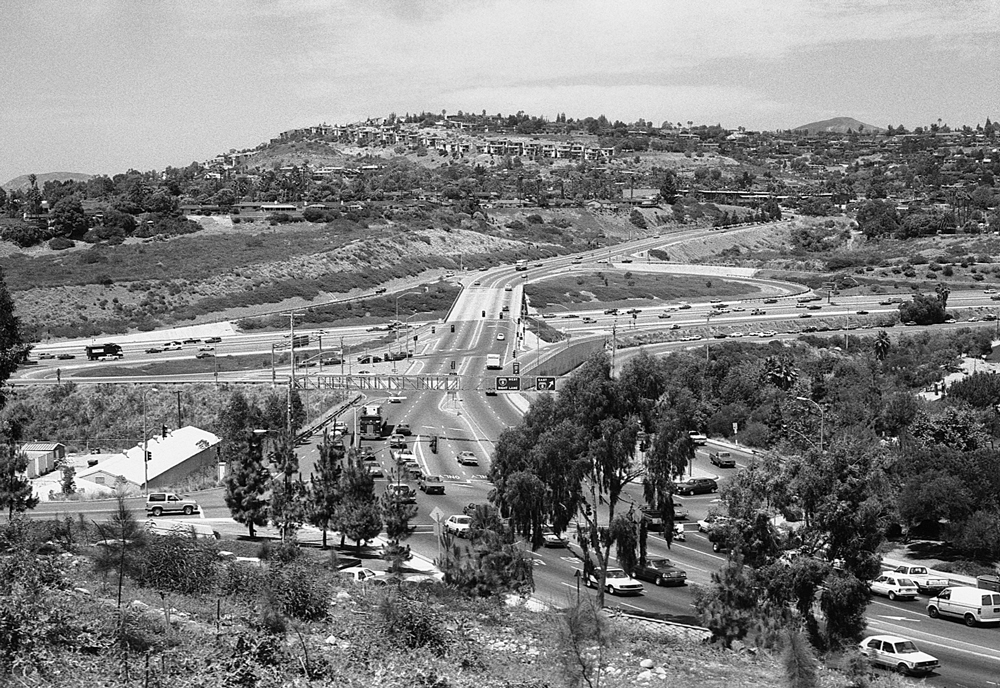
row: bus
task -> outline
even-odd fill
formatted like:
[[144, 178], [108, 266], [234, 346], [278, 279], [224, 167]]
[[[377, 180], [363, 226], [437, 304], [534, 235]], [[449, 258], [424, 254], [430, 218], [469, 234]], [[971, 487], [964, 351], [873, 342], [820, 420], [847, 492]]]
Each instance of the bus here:
[[487, 370], [496, 369], [502, 369], [503, 366], [500, 354], [487, 354], [486, 367]]
[[105, 343], [107, 344], [86, 346], [86, 355], [89, 360], [99, 360], [113, 358], [122, 358], [123, 354], [121, 346], [114, 343]]
[[381, 405], [373, 404], [368, 405], [364, 405], [359, 419], [359, 433], [361, 439], [372, 440], [382, 439], [386, 425], [382, 407]]

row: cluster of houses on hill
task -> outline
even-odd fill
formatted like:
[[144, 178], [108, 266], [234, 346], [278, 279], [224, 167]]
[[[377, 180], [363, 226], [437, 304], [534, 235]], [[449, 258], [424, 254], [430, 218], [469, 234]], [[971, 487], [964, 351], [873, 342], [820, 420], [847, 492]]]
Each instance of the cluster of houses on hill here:
[[[72, 467], [75, 493], [85, 498], [110, 497], [119, 489], [127, 494], [140, 494], [144, 488], [159, 488], [170, 487], [207, 468], [218, 471], [220, 438], [212, 433], [193, 426], [185, 426], [150, 438], [145, 448], [141, 442], [123, 452], [67, 455], [65, 445], [59, 442], [28, 442], [20, 448], [29, 461], [25, 474], [31, 480], [34, 493], [42, 501], [63, 497], [63, 467]], [[143, 462], [144, 450], [149, 452], [149, 462]]]

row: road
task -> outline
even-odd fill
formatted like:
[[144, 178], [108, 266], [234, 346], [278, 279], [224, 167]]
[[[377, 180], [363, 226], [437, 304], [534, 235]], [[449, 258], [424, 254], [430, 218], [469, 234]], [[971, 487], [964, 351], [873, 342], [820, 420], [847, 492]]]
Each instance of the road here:
[[[486, 478], [491, 454], [502, 431], [519, 423], [523, 410], [507, 395], [487, 396], [484, 392], [486, 355], [501, 354], [505, 369], [535, 345], [519, 320], [524, 282], [594, 268], [598, 261], [615, 260], [703, 235], [705, 230], [688, 230], [663, 238], [642, 239], [601, 252], [549, 259], [523, 273], [507, 267], [462, 275], [463, 290], [445, 323], [420, 323], [414, 357], [397, 363], [400, 372], [416, 375], [459, 375], [464, 382], [461, 391], [412, 390], [393, 398], [370, 393], [365, 403], [382, 403], [390, 424], [409, 423], [413, 433], [409, 441], [422, 471], [445, 477], [446, 495], [418, 497], [417, 530], [409, 542], [416, 552], [436, 558], [438, 545], [430, 512], [438, 507], [447, 515], [460, 513], [467, 504], [486, 502], [491, 487]], [[808, 313], [850, 321], [863, 309], [872, 314], [894, 312], [897, 306], [878, 305], [876, 297], [853, 297], [822, 304], [817, 312], [797, 307], [798, 287], [768, 280], [758, 298], [731, 303], [728, 313], [708, 315], [719, 310], [712, 303], [692, 303], [690, 309], [669, 311], [670, 318], [659, 318], [664, 309], [645, 309], [633, 319], [605, 315], [602, 309], [576, 311], [595, 322], [584, 323], [582, 317], [560, 319], [558, 324], [575, 338], [606, 336], [613, 328], [620, 332], [656, 332], [676, 324], [681, 332], [725, 327], [729, 331], [811, 322], [799, 314]], [[926, 618], [920, 602], [874, 601], [868, 613], [871, 630], [899, 633], [915, 640], [942, 660], [942, 670], [929, 681], [937, 685], [989, 686], [1000, 658], [997, 629], [970, 629], [960, 624]], [[624, 609], [652, 612], [686, 623], [696, 623], [693, 607], [694, 585], [707, 585], [726, 558], [713, 552], [706, 536], [696, 532], [693, 523], [718, 505], [714, 494], [679, 499], [691, 514], [685, 543], [669, 543], [654, 534], [649, 545], [649, 554], [667, 556], [687, 572], [691, 586], [660, 588], [647, 584], [643, 596], [606, 600]], [[533, 554], [537, 598], [559, 606], [590, 592], [577, 587], [580, 562], [573, 545], [567, 549], [541, 549]], [[215, 351], [244, 355], [264, 352], [286, 340], [274, 333], [255, 335], [227, 335]], [[699, 449], [691, 470], [700, 473], [719, 473], [721, 482], [752, 458], [737, 451], [737, 469], [715, 469], [708, 461], [706, 449]], [[205, 518], [228, 517], [220, 489], [199, 495]], [[49, 379], [57, 365], [63, 366], [64, 379], [74, 368], [115, 364], [76, 362], [69, 367], [58, 361], [45, 361], [29, 373], [29, 379]], [[325, 331], [329, 341], [359, 342], [373, 335], [364, 328], [356, 327]], [[318, 437], [299, 449], [303, 476], [308, 476], [316, 461]], [[80, 503], [68, 510], [97, 519], [110, 512], [108, 504]], [[984, 294], [969, 292], [952, 293], [950, 303], [984, 308]], [[386, 473], [393, 467], [386, 441], [371, 442]], [[455, 456], [462, 450], [475, 452], [479, 466], [459, 466]], [[143, 342], [126, 343], [126, 361], [143, 356]], [[653, 352], [701, 344], [679, 341], [645, 348]], [[41, 505], [36, 512], [47, 514], [62, 511], [59, 505]], [[191, 350], [155, 356], [163, 359], [193, 355]], [[438, 452], [431, 452], [428, 442], [431, 435], [439, 436]], [[632, 501], [641, 501], [637, 486], [627, 492]], [[73, 345], [48, 345], [46, 353], [59, 351]], [[374, 372], [386, 372], [391, 364], [378, 364]], [[778, 298], [777, 303], [763, 305], [763, 298]], [[768, 313], [751, 315], [752, 308], [762, 308]]]

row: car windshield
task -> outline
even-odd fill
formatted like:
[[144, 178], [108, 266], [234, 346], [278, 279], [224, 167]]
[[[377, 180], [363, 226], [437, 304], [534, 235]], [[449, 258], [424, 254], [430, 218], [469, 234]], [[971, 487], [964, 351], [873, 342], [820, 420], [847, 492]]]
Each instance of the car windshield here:
[[905, 653], [914, 653], [919, 652], [915, 645], [912, 641], [903, 641], [895, 643], [895, 652], [900, 654]]
[[661, 560], [653, 560], [649, 561], [649, 566], [656, 569], [663, 570], [672, 569], [673, 567], [669, 560], [663, 559]]
[[454, 522], [458, 524], [469, 524], [471, 523], [471, 519], [472, 518], [463, 516], [464, 517], [458, 517], [454, 518]]
[[608, 569], [606, 579], [624, 579], [628, 578], [624, 570], [620, 569]]
[[431, 476], [427, 476], [424, 478], [425, 482], [442, 482], [442, 478], [439, 476], [433, 475]]

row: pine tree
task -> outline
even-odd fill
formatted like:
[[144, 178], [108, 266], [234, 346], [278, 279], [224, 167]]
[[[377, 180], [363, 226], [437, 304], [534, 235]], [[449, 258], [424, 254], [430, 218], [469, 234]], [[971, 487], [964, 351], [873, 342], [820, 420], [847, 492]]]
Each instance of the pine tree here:
[[0, 508], [7, 507], [9, 519], [13, 517], [14, 512], [22, 513], [37, 506], [39, 499], [33, 495], [31, 483], [25, 472], [28, 465], [28, 456], [22, 452], [18, 452], [14, 444], [0, 445]]
[[247, 452], [241, 457], [231, 459], [231, 468], [225, 480], [225, 501], [235, 521], [247, 525], [250, 537], [255, 537], [255, 526], [262, 526], [267, 523], [268, 511], [268, 502], [263, 498], [269, 486], [270, 477], [263, 464], [261, 440], [260, 436], [253, 436], [248, 442]]
[[349, 460], [342, 476], [343, 505], [337, 516], [337, 525], [342, 537], [342, 542], [345, 537], [354, 541], [358, 547], [364, 542], [373, 538], [381, 531], [382, 523], [381, 515], [374, 491], [374, 480], [357, 455], [353, 454]]
[[801, 632], [793, 630], [787, 633], [787, 641], [783, 658], [786, 682], [789, 688], [816, 688], [819, 684], [816, 659], [814, 653], [807, 640]]
[[327, 549], [327, 533], [334, 525], [337, 513], [342, 501], [341, 477], [343, 472], [343, 452], [333, 447], [329, 440], [328, 436], [325, 432], [323, 443], [320, 447], [320, 457], [315, 466], [317, 473], [310, 477], [310, 487], [308, 505], [308, 522], [322, 531], [322, 548]]

